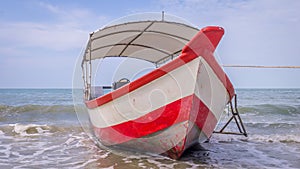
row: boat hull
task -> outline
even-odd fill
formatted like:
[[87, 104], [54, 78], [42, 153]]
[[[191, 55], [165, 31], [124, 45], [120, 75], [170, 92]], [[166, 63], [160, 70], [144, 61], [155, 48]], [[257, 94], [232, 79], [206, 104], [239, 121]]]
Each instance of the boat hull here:
[[[233, 93], [233, 87], [225, 74], [215, 60], [213, 54], [214, 49], [223, 35], [223, 30], [213, 28], [215, 39], [209, 37], [212, 30], [207, 31], [203, 30], [184, 48], [180, 57], [144, 76], [124, 86], [113, 92], [96, 99], [87, 102], [88, 111], [96, 136], [103, 145], [108, 146], [119, 146], [136, 150], [160, 154], [166, 154], [172, 158], [176, 159], [180, 157], [185, 150], [196, 143], [201, 143], [207, 140], [211, 135], [226, 105], [231, 100]], [[196, 47], [200, 44], [203, 48]], [[215, 36], [220, 36], [218, 40]]]

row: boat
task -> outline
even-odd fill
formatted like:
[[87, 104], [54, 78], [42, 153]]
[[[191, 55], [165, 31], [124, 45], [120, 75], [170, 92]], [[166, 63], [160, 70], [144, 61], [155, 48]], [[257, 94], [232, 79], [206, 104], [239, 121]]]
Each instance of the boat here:
[[[214, 52], [224, 34], [224, 28], [217, 26], [210, 26], [200, 29], [186, 24], [163, 20], [143, 20], [110, 25], [91, 33], [83, 56], [82, 65], [84, 84], [85, 104], [87, 108], [91, 124], [95, 135], [101, 144], [108, 147], [118, 147], [132, 150], [166, 155], [174, 159], [180, 158], [185, 150], [198, 143], [203, 143], [210, 138], [225, 108], [235, 96], [235, 90], [230, 80], [217, 61], [214, 56]], [[103, 59], [109, 57], [125, 57], [138, 59], [153, 63], [157, 68], [132, 81], [123, 78], [109, 86], [112, 90], [107, 93], [99, 92], [104, 88], [92, 86], [92, 62], [99, 59]]]

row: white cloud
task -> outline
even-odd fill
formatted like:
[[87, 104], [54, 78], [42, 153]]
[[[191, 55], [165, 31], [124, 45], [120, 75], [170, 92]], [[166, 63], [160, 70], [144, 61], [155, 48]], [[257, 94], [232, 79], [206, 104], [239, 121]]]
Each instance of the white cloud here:
[[0, 27], [0, 63], [1, 67], [0, 76], [2, 80], [0, 87], [70, 87], [71, 83], [72, 73], [75, 62], [74, 58], [77, 57], [80, 51], [86, 44], [90, 32], [97, 29], [106, 22], [106, 17], [98, 15], [86, 9], [69, 7], [55, 6], [44, 3], [37, 3], [34, 7], [41, 16], [32, 19], [26, 20], [27, 16], [24, 18], [20, 17], [13, 20], [5, 20], [5, 18], [1, 18]]
[[[205, 1], [207, 0], [192, 0], [164, 1], [164, 0], [160, 2], [167, 12], [173, 13], [188, 19], [200, 27], [203, 27], [209, 25], [219, 25], [225, 27], [225, 36], [221, 44], [222, 53], [221, 55], [228, 59], [228, 62], [232, 63], [269, 64], [293, 64], [296, 60], [300, 65], [300, 61], [298, 57], [300, 53], [297, 46], [300, 36], [297, 30], [300, 30], [300, 10], [300, 1], [287, 0], [285, 1], [263, 0], [246, 0], [242, 1], [228, 0], [221, 1], [217, 0]], [[281, 58], [284, 54], [285, 59]], [[223, 46], [227, 48], [222, 48]]]
[[98, 23], [97, 24], [100, 22], [106, 21], [107, 18], [104, 16], [99, 16], [93, 13], [91, 10], [83, 8], [66, 8], [43, 2], [40, 2], [39, 4], [41, 8], [43, 8], [48, 11], [52, 14], [56, 16], [57, 20], [65, 23], [66, 22], [70, 25], [82, 27], [86, 27], [95, 26], [94, 23]]
[[17, 23], [6, 23], [5, 25], [1, 25], [0, 32], [0, 38], [8, 44], [13, 45], [16, 47], [31, 47], [44, 48], [56, 50], [60, 51], [80, 47], [85, 42], [88, 37], [86, 31], [66, 25], [62, 25], [58, 24], [59, 25], [44, 24], [28, 22], [19, 22]]
[[102, 16], [98, 16], [89, 11], [85, 9], [74, 8], [70, 9], [65, 9], [49, 4], [44, 3], [38, 3], [41, 8], [46, 10], [55, 17], [55, 21], [46, 21], [48, 20], [38, 22], [18, 21], [12, 22], [14, 21], [0, 23], [0, 36], [2, 45], [6, 50], [0, 49], [1, 54], [9, 52], [10, 45], [12, 45], [20, 50], [21, 50], [27, 47], [33, 48], [33, 47], [45, 49], [49, 49], [57, 51], [65, 51], [76, 48], [81, 48], [88, 39], [88, 33], [95, 29], [99, 23], [105, 22], [106, 18]]

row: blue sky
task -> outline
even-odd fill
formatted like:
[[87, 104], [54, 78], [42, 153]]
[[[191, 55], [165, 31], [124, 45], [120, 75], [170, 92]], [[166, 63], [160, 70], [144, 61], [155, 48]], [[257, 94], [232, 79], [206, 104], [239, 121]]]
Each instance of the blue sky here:
[[[50, 0], [45, 1], [35, 0], [20, 1], [12, 0], [1, 2], [0, 13], [0, 88], [72, 88], [72, 77], [76, 60], [87, 41], [89, 32], [100, 28], [111, 21], [130, 14], [145, 12], [159, 12], [164, 11], [168, 14], [176, 15], [186, 19], [200, 28], [209, 25], [219, 25], [225, 28], [225, 35], [217, 51], [217, 55], [222, 64], [259, 65], [300, 65], [300, 10], [300, 1], [294, 0], [226, 0], [222, 1], [216, 0], [158, 0], [140, 1], [136, 0], [130, 1], [76, 1], [66, 0], [62, 1]], [[225, 69], [236, 88], [279, 88], [300, 87], [300, 69], [255, 69], [227, 68]]]

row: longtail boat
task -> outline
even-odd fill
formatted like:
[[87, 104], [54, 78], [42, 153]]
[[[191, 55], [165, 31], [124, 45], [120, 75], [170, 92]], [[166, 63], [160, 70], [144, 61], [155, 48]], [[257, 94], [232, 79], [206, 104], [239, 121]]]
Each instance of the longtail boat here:
[[[162, 20], [146, 20], [117, 24], [108, 26], [91, 33], [82, 61], [83, 74], [85, 83], [85, 102], [94, 132], [100, 143], [106, 146], [122, 147], [139, 151], [161, 154], [165, 154], [174, 159], [180, 158], [184, 151], [196, 143], [202, 143], [210, 138], [226, 106], [230, 104], [235, 95], [234, 87], [214, 56], [214, 52], [224, 34], [224, 28], [217, 26], [210, 26], [200, 29], [181, 23]], [[91, 64], [94, 60], [103, 59], [108, 57], [126, 57], [144, 60], [154, 64], [157, 68], [134, 80], [122, 79], [114, 83], [110, 92], [99, 95], [94, 94], [97, 89], [91, 85]]]

